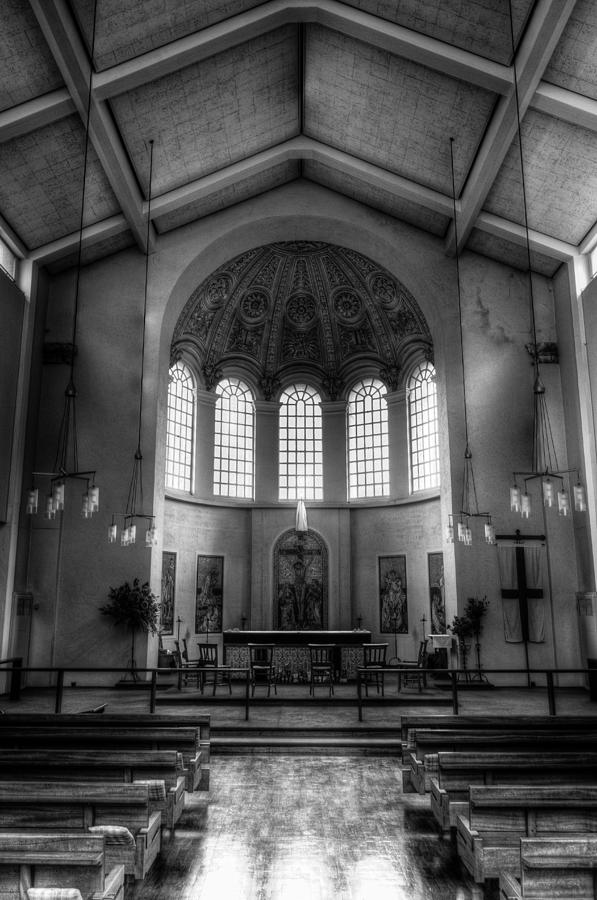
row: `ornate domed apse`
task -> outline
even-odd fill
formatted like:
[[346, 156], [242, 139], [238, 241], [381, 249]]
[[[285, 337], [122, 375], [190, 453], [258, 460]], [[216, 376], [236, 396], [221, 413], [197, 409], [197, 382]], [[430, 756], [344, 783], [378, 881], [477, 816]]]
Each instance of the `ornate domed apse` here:
[[273, 400], [291, 376], [311, 380], [329, 400], [339, 399], [356, 375], [379, 375], [392, 391], [401, 385], [403, 372], [415, 359], [432, 358], [432, 344], [427, 324], [414, 298], [389, 272], [351, 249], [325, 243], [298, 241], [269, 244], [246, 252], [218, 269], [192, 293], [179, 319], [173, 336], [171, 359], [191, 358], [206, 390], [211, 390], [224, 373], [246, 374], [261, 397]]

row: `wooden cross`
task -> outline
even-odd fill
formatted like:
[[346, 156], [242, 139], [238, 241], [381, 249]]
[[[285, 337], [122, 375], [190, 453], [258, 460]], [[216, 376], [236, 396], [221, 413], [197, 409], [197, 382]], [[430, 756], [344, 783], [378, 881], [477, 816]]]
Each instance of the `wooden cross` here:
[[515, 588], [501, 590], [502, 599], [518, 599], [521, 624], [522, 638], [525, 645], [525, 653], [528, 685], [531, 686], [528, 651], [529, 633], [529, 624], [528, 603], [529, 599], [543, 598], [543, 588], [529, 588], [527, 580], [525, 558], [522, 543], [526, 541], [545, 541], [545, 535], [522, 535], [518, 528], [514, 535], [496, 535], [496, 540], [512, 540], [516, 543], [515, 551], [517, 584]]

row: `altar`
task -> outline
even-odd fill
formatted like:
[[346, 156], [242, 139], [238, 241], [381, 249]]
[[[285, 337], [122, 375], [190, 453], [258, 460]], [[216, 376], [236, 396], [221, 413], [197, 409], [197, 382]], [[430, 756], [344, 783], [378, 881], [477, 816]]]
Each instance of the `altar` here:
[[357, 668], [362, 665], [363, 657], [362, 645], [371, 642], [371, 631], [359, 629], [347, 631], [299, 631], [277, 630], [250, 631], [235, 629], [223, 631], [224, 664], [232, 666], [246, 667], [249, 663], [248, 643], [270, 644], [274, 646], [274, 665], [278, 682], [293, 681], [295, 675], [299, 678], [309, 672], [309, 644], [333, 644], [335, 648], [334, 653], [334, 669], [337, 680], [343, 677], [350, 679], [356, 678]]

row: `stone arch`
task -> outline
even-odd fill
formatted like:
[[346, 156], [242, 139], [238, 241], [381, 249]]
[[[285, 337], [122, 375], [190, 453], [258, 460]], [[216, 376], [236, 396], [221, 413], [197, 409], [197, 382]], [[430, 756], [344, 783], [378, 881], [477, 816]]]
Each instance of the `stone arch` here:
[[273, 583], [274, 587], [273, 626], [274, 630], [328, 630], [328, 600], [329, 596], [328, 573], [328, 550], [323, 538], [310, 528], [307, 532], [298, 532], [294, 529], [289, 529], [279, 536], [274, 545], [273, 560]]

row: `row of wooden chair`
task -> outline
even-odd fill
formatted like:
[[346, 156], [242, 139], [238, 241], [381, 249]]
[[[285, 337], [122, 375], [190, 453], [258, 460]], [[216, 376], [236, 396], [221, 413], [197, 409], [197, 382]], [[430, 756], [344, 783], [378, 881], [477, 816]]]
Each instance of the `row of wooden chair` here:
[[[363, 668], [367, 670], [363, 682], [367, 697], [370, 686], [374, 686], [377, 692], [384, 696], [385, 684], [384, 669], [390, 665], [404, 670], [399, 677], [398, 690], [403, 684], [416, 683], [420, 691], [426, 685], [427, 639], [420, 644], [417, 660], [402, 660], [396, 657], [387, 663], [388, 643], [375, 643], [363, 644]], [[181, 684], [187, 685], [192, 678], [202, 694], [206, 685], [210, 680], [215, 696], [217, 684], [225, 684], [232, 694], [231, 672], [224, 666], [218, 666], [218, 643], [197, 643], [199, 655], [191, 660], [189, 656], [187, 641], [182, 638], [182, 649], [178, 640], [174, 641], [175, 647], [174, 656], [177, 668], [182, 669]], [[271, 687], [277, 695], [274, 662], [275, 644], [248, 643], [250, 677], [252, 696], [258, 684], [267, 687], [267, 697], [271, 696]], [[307, 644], [310, 656], [309, 692], [313, 697], [317, 685], [327, 685], [330, 697], [334, 695], [334, 677], [336, 644]]]

